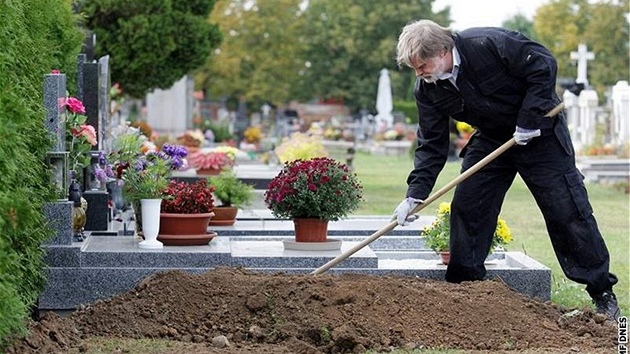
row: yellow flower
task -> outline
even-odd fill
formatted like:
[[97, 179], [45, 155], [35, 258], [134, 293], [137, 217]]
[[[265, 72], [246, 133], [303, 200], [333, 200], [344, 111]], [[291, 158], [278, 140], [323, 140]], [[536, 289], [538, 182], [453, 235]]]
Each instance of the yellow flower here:
[[[450, 203], [446, 202], [439, 203], [437, 210], [437, 216], [431, 225], [427, 226], [422, 229], [422, 234], [424, 237], [425, 245], [437, 252], [439, 252], [447, 250], [449, 245], [450, 229]], [[492, 242], [491, 252], [497, 247], [510, 243], [513, 239], [511, 231], [507, 224], [507, 222], [501, 218], [498, 218], [496, 227]]]
[[439, 213], [437, 214], [446, 214], [450, 213], [450, 203], [447, 202], [443, 202], [439, 204], [437, 212]]
[[456, 121], [456, 129], [461, 133], [471, 133], [476, 129], [470, 125], [469, 124], [464, 122]]
[[495, 239], [497, 239], [498, 243], [501, 244], [506, 244], [512, 241], [512, 236], [511, 231], [507, 224], [505, 220], [499, 218], [495, 232]]
[[221, 145], [212, 149], [212, 151], [225, 153], [232, 161], [236, 161], [236, 156], [239, 151], [237, 148], [230, 146], [225, 145]]

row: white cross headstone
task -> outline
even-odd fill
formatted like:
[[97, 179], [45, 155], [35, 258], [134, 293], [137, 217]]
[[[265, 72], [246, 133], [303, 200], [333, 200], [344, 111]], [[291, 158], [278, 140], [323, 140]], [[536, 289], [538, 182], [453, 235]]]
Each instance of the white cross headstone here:
[[578, 52], [571, 52], [569, 57], [573, 60], [577, 60], [577, 67], [578, 73], [576, 83], [582, 83], [586, 86], [588, 86], [587, 71], [587, 61], [595, 59], [595, 54], [592, 52], [588, 52], [586, 44], [578, 44]]

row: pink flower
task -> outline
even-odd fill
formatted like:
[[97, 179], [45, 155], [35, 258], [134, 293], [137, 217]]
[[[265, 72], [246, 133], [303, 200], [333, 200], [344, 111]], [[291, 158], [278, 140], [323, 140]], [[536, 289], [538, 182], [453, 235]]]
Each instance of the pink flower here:
[[51, 74], [60, 74], [60, 70], [54, 69], [51, 71]]
[[76, 98], [74, 97], [69, 97], [65, 100], [65, 104], [71, 112], [79, 114], [85, 114], [85, 108], [82, 102]]
[[95, 130], [93, 126], [85, 124], [84, 124], [80, 126], [80, 129], [73, 128], [72, 130], [72, 134], [76, 137], [85, 137], [89, 144], [90, 143], [94, 147], [97, 143]]

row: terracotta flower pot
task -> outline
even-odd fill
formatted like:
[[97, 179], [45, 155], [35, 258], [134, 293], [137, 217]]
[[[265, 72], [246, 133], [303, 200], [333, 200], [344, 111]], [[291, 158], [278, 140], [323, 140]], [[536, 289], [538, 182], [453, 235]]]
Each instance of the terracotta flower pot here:
[[167, 245], [205, 245], [218, 234], [207, 230], [209, 222], [215, 213], [211, 213], [195, 214], [182, 214], [160, 213], [160, 230], [157, 239]]
[[215, 207], [213, 210], [215, 216], [210, 220], [209, 225], [212, 226], [230, 226], [234, 224], [236, 220], [236, 216], [239, 210], [235, 207]]
[[294, 218], [295, 238], [296, 242], [327, 242], [327, 229], [328, 221], [326, 220], [311, 218]]
[[448, 265], [448, 264], [450, 260], [450, 252], [448, 251], [441, 251], [443, 252], [439, 252], [439, 254], [441, 258], [441, 260], [444, 265]]
[[221, 169], [205, 168], [198, 168], [200, 169], [196, 169], [196, 174], [199, 175], [218, 175], [221, 173]]

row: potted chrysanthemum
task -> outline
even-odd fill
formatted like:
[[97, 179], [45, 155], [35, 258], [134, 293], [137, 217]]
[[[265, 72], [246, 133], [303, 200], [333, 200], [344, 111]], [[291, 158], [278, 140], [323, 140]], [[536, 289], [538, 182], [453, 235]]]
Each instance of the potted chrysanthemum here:
[[[439, 204], [436, 219], [430, 225], [425, 227], [421, 232], [425, 245], [440, 255], [444, 264], [447, 264], [450, 257], [449, 249], [450, 235], [450, 203], [444, 202]], [[505, 220], [499, 217], [497, 221], [497, 225], [494, 233], [490, 252], [500, 248], [512, 241], [512, 233]]]
[[[362, 198], [363, 187], [355, 173], [353, 173], [347, 165], [327, 157], [318, 157], [306, 160], [296, 160], [285, 163], [281, 171], [270, 182], [264, 196], [266, 205], [276, 218], [291, 219], [295, 222], [296, 242], [326, 242], [327, 225], [329, 221], [335, 221], [346, 216], [357, 209]], [[301, 232], [303, 227], [308, 230], [307, 235], [315, 235], [314, 229], [320, 230], [320, 234], [312, 238], [303, 239]]]

